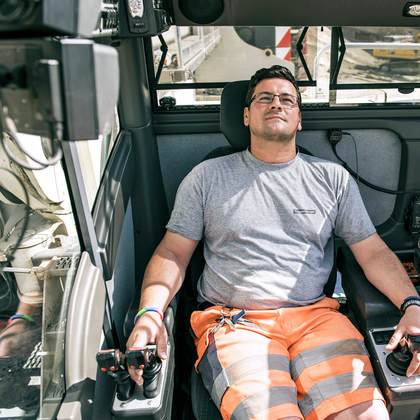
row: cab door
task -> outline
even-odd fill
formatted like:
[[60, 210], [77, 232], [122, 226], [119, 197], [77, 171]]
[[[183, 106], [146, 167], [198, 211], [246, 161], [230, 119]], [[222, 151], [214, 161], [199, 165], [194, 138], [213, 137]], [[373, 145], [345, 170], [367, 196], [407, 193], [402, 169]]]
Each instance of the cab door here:
[[[120, 348], [117, 325], [121, 324], [125, 307], [117, 302], [129, 302], [128, 297], [134, 288], [134, 261], [131, 214], [129, 206], [131, 191], [136, 173], [134, 164], [132, 143], [130, 133], [120, 129], [116, 112], [113, 130], [110, 135], [94, 140], [63, 143], [64, 166], [71, 195], [80, 240], [84, 250], [76, 279], [80, 278], [73, 288], [68, 316], [68, 323], [66, 341], [66, 394], [57, 417], [63, 419], [78, 417], [83, 418], [92, 418], [96, 400], [95, 394], [96, 382], [104, 379], [111, 388], [113, 384], [101, 375], [97, 376], [96, 353], [102, 348]], [[127, 294], [125, 299], [114, 299], [122, 288]], [[119, 252], [123, 257], [117, 265], [118, 249], [121, 242], [124, 250]], [[100, 417], [105, 418], [109, 413], [100, 411]]]
[[[154, 250], [163, 236], [168, 214], [153, 126], [147, 76], [145, 68], [143, 40], [139, 39], [118, 47], [121, 75], [120, 98], [112, 132], [108, 137], [94, 140], [63, 143], [64, 162], [81, 241], [92, 265], [98, 269], [105, 286], [106, 298], [102, 307], [96, 298], [88, 298], [91, 289], [88, 283], [73, 295], [75, 303], [72, 323], [80, 322], [67, 346], [66, 372], [67, 382], [74, 389], [74, 393], [67, 393], [58, 418], [63, 419], [72, 417], [74, 410], [90, 409], [93, 418], [110, 418], [115, 384], [114, 380], [104, 373], [97, 370], [95, 356], [100, 349], [118, 348], [124, 352], [128, 333], [126, 325], [132, 324], [132, 312], [138, 310], [142, 275]], [[97, 333], [103, 327], [100, 342], [90, 340], [89, 323], [90, 319]], [[79, 391], [84, 377], [94, 379], [94, 384], [87, 380], [89, 392]], [[90, 350], [89, 358], [85, 354], [87, 346]]]

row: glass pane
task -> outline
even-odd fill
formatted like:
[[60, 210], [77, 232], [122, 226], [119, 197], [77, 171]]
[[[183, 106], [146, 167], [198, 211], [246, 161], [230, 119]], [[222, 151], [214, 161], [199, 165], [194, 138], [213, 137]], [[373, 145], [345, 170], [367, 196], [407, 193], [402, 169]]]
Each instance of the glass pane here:
[[[52, 419], [61, 403], [65, 389], [64, 376], [64, 345], [67, 311], [71, 289], [80, 256], [80, 249], [64, 174], [61, 163], [36, 171], [22, 168], [11, 162], [2, 149], [1, 153], [0, 218], [0, 342], [0, 406], [1, 418]], [[40, 137], [17, 134], [21, 143], [36, 159], [45, 160], [43, 141]], [[4, 141], [15, 156], [31, 165], [32, 161], [24, 156], [8, 136]], [[22, 188], [23, 184], [29, 196], [29, 209], [24, 203], [26, 199]], [[9, 255], [14, 251], [13, 259]], [[25, 220], [28, 224], [25, 230]]]
[[[309, 80], [296, 50], [293, 46], [298, 42], [304, 28], [300, 27], [173, 27], [163, 35], [168, 47], [168, 51], [159, 83], [169, 83], [173, 84], [188, 83], [227, 82], [248, 79], [259, 69], [277, 64], [288, 67], [295, 75], [297, 79], [304, 81]], [[159, 99], [164, 96], [171, 96], [176, 98], [177, 105], [196, 105], [220, 102], [221, 89], [198, 89], [195, 93], [191, 91], [185, 92], [178, 90], [174, 87], [172, 91], [158, 91]], [[318, 39], [320, 30], [315, 27], [309, 29], [302, 41], [303, 48], [302, 53], [311, 73], [314, 68], [314, 62], [318, 49], [324, 46], [322, 39]], [[159, 38], [154, 38], [153, 42], [155, 65], [157, 70], [162, 55]], [[303, 93], [308, 89], [304, 88]]]
[[[366, 27], [354, 28], [344, 27], [343, 32], [345, 39], [346, 51], [338, 79], [338, 84], [356, 83], [360, 84], [375, 83], [420, 83], [420, 28], [384, 28]], [[410, 90], [401, 93], [396, 89], [380, 89], [342, 90], [337, 91], [337, 104], [346, 103], [384, 103], [397, 102], [416, 103], [420, 102], [420, 89]]]
[[[284, 65], [294, 72], [300, 80], [307, 80], [306, 76], [295, 48], [291, 48], [297, 43], [304, 27], [173, 27], [162, 35], [168, 47], [168, 51], [159, 83], [210, 82], [227, 82], [237, 80], [249, 79], [259, 68], [266, 67], [276, 64]], [[303, 40], [303, 54], [309, 67], [313, 69], [313, 64], [316, 53], [318, 28], [310, 28]], [[156, 36], [153, 40], [155, 67], [158, 67], [162, 54], [159, 40]]]
[[416, 105], [420, 104], [420, 89], [414, 89], [413, 92], [405, 94], [398, 91], [398, 89], [385, 89], [369, 89], [347, 90], [337, 90], [335, 103], [336, 105], [353, 104], [370, 104], [381, 103], [379, 104], [389, 103], [409, 105]]
[[111, 133], [106, 136], [100, 136], [97, 140], [77, 141], [76, 145], [79, 156], [83, 178], [86, 190], [90, 208], [92, 210], [103, 172], [106, 166], [120, 129], [117, 111], [115, 111], [114, 123]]
[[[228, 82], [236, 80], [246, 80], [260, 68], [278, 64], [288, 67], [299, 81], [309, 80], [296, 48], [304, 27], [173, 27], [163, 35], [168, 46], [168, 52], [159, 83], [174, 84], [173, 90], [158, 90], [158, 99], [167, 96], [175, 97], [177, 105], [214, 105], [220, 102], [221, 89], [199, 89], [187, 91], [175, 88], [177, 84], [186, 83]], [[338, 84], [407, 83], [420, 82], [420, 28], [394, 28], [344, 27], [343, 31], [347, 48], [338, 78]], [[400, 92], [395, 88], [367, 89], [330, 91], [331, 27], [311, 27], [302, 39], [302, 55], [312, 77], [316, 82], [316, 87], [301, 87], [303, 103], [357, 104], [397, 102], [419, 103], [419, 90]], [[162, 54], [158, 38], [153, 38], [155, 66], [156, 70]]]
[[343, 32], [346, 45], [346, 52], [343, 64], [338, 79], [338, 83], [375, 83], [418, 82], [420, 78], [420, 28], [376, 28], [372, 27], [356, 28], [343, 27]]

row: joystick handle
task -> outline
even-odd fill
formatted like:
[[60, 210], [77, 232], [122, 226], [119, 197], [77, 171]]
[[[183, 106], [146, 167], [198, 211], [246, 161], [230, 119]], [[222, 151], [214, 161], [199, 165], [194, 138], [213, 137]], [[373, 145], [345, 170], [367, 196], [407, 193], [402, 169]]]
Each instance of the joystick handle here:
[[398, 345], [386, 359], [386, 363], [389, 369], [393, 372], [400, 376], [406, 376], [406, 372], [411, 362], [413, 356], [408, 345], [401, 346], [399, 343]]
[[150, 350], [151, 349], [147, 348], [141, 349], [137, 348], [132, 350], [127, 350], [125, 355], [128, 367], [132, 369], [143, 369], [143, 370], [147, 369], [152, 360], [151, 360], [154, 355]]
[[420, 334], [408, 334], [406, 337], [407, 343], [408, 349], [409, 347], [410, 352], [414, 354], [419, 352], [420, 350]]
[[143, 369], [143, 378], [144, 382], [143, 384], [144, 396], [147, 398], [155, 398], [158, 394], [158, 381], [159, 377], [158, 375], [161, 369], [162, 365], [161, 359], [147, 348], [139, 349], [127, 350], [125, 354], [128, 366], [133, 369]]
[[117, 396], [122, 401], [127, 401], [132, 397], [134, 390], [134, 383], [131, 379], [125, 365], [125, 355], [118, 349], [112, 349], [108, 350], [102, 350], [96, 354], [96, 359], [100, 370], [106, 372], [115, 380], [117, 387]]
[[121, 367], [121, 358], [123, 355], [119, 349], [111, 349], [109, 350], [102, 350], [96, 354], [96, 359], [99, 367], [101, 371], [107, 372], [111, 372], [118, 371]]

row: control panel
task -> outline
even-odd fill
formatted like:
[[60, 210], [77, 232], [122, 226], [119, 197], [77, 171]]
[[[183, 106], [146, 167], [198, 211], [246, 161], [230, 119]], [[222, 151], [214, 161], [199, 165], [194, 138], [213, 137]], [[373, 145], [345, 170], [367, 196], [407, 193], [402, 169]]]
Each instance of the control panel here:
[[389, 388], [404, 387], [416, 385], [420, 385], [420, 376], [407, 377], [397, 368], [395, 366], [400, 364], [403, 366], [408, 363], [411, 359], [409, 352], [406, 352], [402, 349], [397, 348], [394, 352], [385, 349], [385, 348], [393, 334], [395, 329], [387, 328], [378, 328], [369, 330], [369, 337], [377, 356], [386, 381]]
[[[171, 363], [171, 357], [165, 360], [156, 359], [156, 345], [148, 344], [148, 352], [140, 357], [127, 351], [126, 356], [127, 366], [131, 366], [138, 365], [138, 368], [149, 365], [149, 378], [146, 378], [147, 374], [143, 367], [143, 374], [144, 384], [140, 386], [135, 385], [132, 394], [128, 400], [122, 398], [121, 392], [116, 392], [111, 410], [113, 418], [117, 418], [122, 417], [127, 418], [135, 418], [139, 417], [147, 419], [154, 419], [166, 418], [166, 412], [170, 409], [170, 405], [171, 396], [168, 395], [168, 391], [171, 387], [170, 383], [173, 376], [173, 363]], [[168, 355], [171, 355], [171, 346], [168, 342]], [[159, 360], [159, 363], [154, 363], [154, 360]]]

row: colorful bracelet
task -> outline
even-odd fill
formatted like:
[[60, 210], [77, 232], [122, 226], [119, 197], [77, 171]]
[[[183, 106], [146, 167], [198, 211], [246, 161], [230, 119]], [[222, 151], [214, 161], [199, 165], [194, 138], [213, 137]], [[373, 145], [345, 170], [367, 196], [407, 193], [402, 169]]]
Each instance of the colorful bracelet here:
[[134, 319], [134, 325], [135, 325], [140, 316], [147, 312], [157, 312], [159, 315], [162, 321], [163, 321], [163, 315], [161, 311], [155, 307], [147, 307], [145, 308], [140, 310], [137, 314]]
[[27, 315], [15, 314], [17, 315], [13, 315], [9, 320], [8, 323], [10, 323], [14, 320], [19, 319], [23, 319], [37, 326], [40, 324], [31, 317]]

